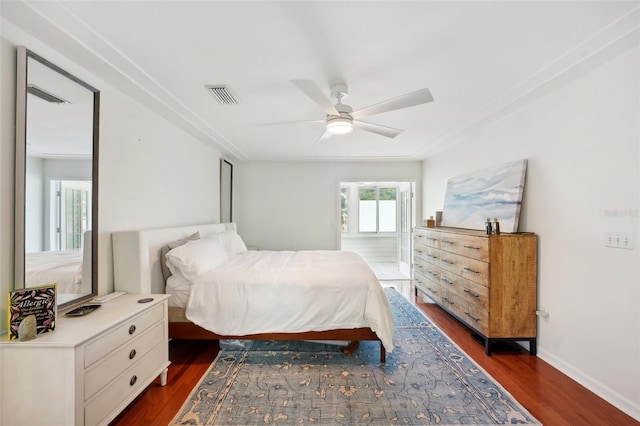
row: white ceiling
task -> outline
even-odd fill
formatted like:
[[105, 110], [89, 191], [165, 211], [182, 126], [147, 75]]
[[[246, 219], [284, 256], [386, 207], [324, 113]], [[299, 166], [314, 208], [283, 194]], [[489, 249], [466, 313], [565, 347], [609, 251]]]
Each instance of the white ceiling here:
[[[529, 99], [559, 78], [638, 26], [638, 1], [414, 1], [262, 2], [180, 1], [4, 1], [1, 6], [3, 17], [37, 37], [110, 84], [177, 124], [204, 142], [217, 147], [228, 157], [241, 160], [422, 159], [442, 150], [469, 134], [480, 124], [496, 119]], [[348, 84], [350, 93], [345, 102], [356, 109], [425, 87], [430, 89], [435, 102], [369, 117], [366, 121], [405, 130], [395, 140], [362, 131], [313, 144], [324, 132], [323, 124], [302, 124], [283, 126], [258, 126], [270, 122], [323, 119], [325, 113], [291, 83], [292, 78], [313, 80], [329, 95], [329, 85], [340, 81]], [[241, 102], [230, 106], [219, 104], [204, 86], [226, 83]]]

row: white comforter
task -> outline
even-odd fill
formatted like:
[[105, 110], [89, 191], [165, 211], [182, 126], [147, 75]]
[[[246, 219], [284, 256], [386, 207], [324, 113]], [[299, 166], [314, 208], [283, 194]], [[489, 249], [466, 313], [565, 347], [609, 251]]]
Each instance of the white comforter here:
[[383, 290], [372, 271], [360, 256], [351, 252], [333, 251], [250, 251], [232, 257], [221, 265], [205, 274], [193, 283], [186, 311], [187, 318], [199, 326], [222, 335], [243, 335], [259, 333], [319, 331], [335, 329], [369, 327], [376, 333], [387, 351], [392, 352], [393, 320], [391, 310]]
[[83, 251], [46, 251], [40, 252], [27, 253], [25, 259], [25, 282], [27, 287], [57, 283], [57, 289], [58, 293], [79, 293], [82, 280], [82, 269]]

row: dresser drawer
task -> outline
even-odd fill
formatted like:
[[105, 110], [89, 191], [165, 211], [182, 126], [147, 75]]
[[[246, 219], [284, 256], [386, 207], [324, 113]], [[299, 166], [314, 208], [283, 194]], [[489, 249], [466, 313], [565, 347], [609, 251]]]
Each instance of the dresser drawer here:
[[485, 286], [489, 286], [489, 265], [488, 263], [444, 251], [441, 251], [440, 265], [442, 269], [451, 272], [478, 284]]
[[432, 264], [426, 263], [417, 266], [417, 273], [419, 273], [425, 277], [433, 281], [438, 282], [440, 281], [440, 268]]
[[110, 352], [129, 341], [134, 339], [155, 324], [163, 320], [164, 316], [164, 305], [158, 305], [149, 311], [143, 314], [128, 320], [107, 334], [86, 345], [84, 355], [84, 367], [86, 368], [102, 358]]
[[441, 286], [453, 293], [458, 297], [466, 300], [470, 303], [476, 305], [478, 309], [488, 310], [488, 299], [489, 291], [488, 287], [475, 283], [458, 275], [444, 271], [441, 274]]
[[100, 424], [115, 410], [120, 411], [125, 403], [135, 395], [139, 394], [156, 376], [160, 371], [161, 368], [165, 368], [168, 364], [168, 349], [166, 344], [159, 344], [137, 363], [133, 365], [101, 392], [94, 396], [92, 400], [85, 405], [85, 425], [92, 425]]
[[448, 233], [442, 233], [440, 241], [440, 248], [445, 251], [451, 252], [478, 260], [488, 262], [489, 258], [489, 238]]
[[488, 311], [479, 308], [474, 304], [459, 298], [457, 300], [456, 313], [461, 319], [480, 332], [485, 335], [489, 335], [489, 315]]
[[141, 359], [155, 347], [160, 343], [166, 340], [164, 323], [160, 322], [148, 331], [134, 339], [117, 349], [105, 359], [96, 365], [85, 373], [84, 386], [85, 400], [87, 400], [106, 385], [115, 377], [119, 375], [125, 370], [130, 367]]
[[417, 273], [413, 284], [425, 294], [432, 299], [437, 302], [441, 302], [440, 286], [439, 284]]
[[427, 247], [440, 248], [440, 239], [441, 233], [428, 230], [424, 229], [416, 228], [415, 231], [415, 235], [418, 239], [420, 245]]

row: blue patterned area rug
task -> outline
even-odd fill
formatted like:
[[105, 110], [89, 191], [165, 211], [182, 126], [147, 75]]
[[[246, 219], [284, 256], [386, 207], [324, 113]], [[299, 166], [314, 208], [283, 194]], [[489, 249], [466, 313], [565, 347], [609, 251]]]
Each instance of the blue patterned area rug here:
[[379, 342], [361, 342], [359, 349], [351, 356], [343, 355], [335, 345], [307, 342], [227, 342], [170, 425], [262, 425], [266, 424], [377, 425], [415, 424], [424, 425], [480, 425], [511, 424], [540, 425], [538, 421], [421, 313], [393, 288], [386, 288], [386, 292], [394, 314], [394, 351], [387, 354], [387, 365], [379, 363]]

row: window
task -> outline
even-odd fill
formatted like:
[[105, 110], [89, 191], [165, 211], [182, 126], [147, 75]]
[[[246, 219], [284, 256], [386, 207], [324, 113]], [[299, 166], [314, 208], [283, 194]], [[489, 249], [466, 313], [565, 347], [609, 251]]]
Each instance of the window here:
[[361, 187], [358, 194], [359, 204], [359, 232], [375, 232], [379, 233], [390, 232], [396, 232], [396, 211], [397, 207], [396, 198], [396, 187]]

